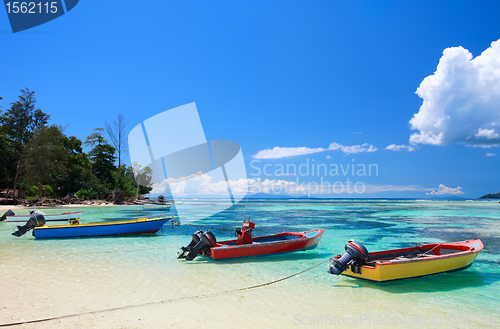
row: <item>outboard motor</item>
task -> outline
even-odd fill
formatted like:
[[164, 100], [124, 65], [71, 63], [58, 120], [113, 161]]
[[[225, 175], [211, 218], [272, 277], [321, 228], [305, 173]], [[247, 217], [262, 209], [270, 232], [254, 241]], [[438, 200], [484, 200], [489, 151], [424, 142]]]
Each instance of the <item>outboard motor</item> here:
[[336, 257], [329, 260], [333, 265], [329, 265], [328, 273], [339, 275], [343, 272], [351, 265], [354, 273], [360, 273], [360, 269], [362, 265], [366, 262], [369, 256], [369, 253], [365, 247], [361, 243], [354, 241], [350, 241], [345, 247], [346, 253], [342, 257], [338, 258]]
[[9, 209], [8, 211], [3, 214], [0, 218], [0, 221], [4, 221], [5, 220], [7, 216], [15, 216], [15, 213], [13, 211]]
[[193, 234], [192, 235], [192, 240], [188, 245], [187, 247], [181, 247], [181, 251], [177, 253], [178, 255], [178, 259], [183, 258], [185, 258], [189, 253], [192, 247], [193, 247], [201, 240], [201, 236], [203, 233], [203, 231], [199, 230], [198, 230]]
[[235, 230], [235, 236], [237, 236], [237, 241], [238, 245], [248, 244], [252, 244], [252, 238], [251, 234], [254, 228], [255, 228], [255, 224], [249, 221], [243, 221], [242, 227]]
[[17, 230], [11, 234], [18, 237], [19, 237], [23, 235], [28, 231], [35, 228], [35, 227], [39, 227], [44, 226], [46, 222], [44, 217], [42, 214], [38, 213], [34, 215], [33, 215], [24, 226], [17, 226]]
[[178, 253], [178, 259], [183, 258], [187, 260], [193, 260], [197, 255], [202, 254], [209, 251], [213, 247], [215, 246], [217, 242], [215, 237], [213, 233], [208, 230], [204, 232], [198, 229], [192, 236], [192, 240], [187, 247], [181, 247], [182, 251]]

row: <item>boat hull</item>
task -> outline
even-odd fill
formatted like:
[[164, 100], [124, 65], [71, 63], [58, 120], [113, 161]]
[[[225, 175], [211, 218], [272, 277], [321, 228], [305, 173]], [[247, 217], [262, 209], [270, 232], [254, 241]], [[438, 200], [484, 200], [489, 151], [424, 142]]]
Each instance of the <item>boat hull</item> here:
[[[483, 248], [483, 243], [479, 240], [468, 240], [459, 242], [427, 245], [421, 246], [422, 249], [427, 248], [431, 249], [436, 246], [435, 252], [425, 257], [386, 261], [376, 261], [369, 265], [365, 265], [361, 266], [360, 273], [355, 273], [350, 266], [345, 272], [341, 273], [347, 276], [371, 281], [380, 282], [405, 279], [461, 270], [469, 267]], [[416, 251], [418, 247], [410, 248], [371, 253], [369, 257], [376, 258], [382, 258], [384, 254], [409, 253]], [[439, 254], [442, 250], [446, 254]], [[370, 264], [370, 258], [367, 263]]]
[[151, 233], [155, 233], [161, 228], [164, 223], [173, 218], [174, 217], [162, 217], [160, 218], [147, 219], [147, 218], [126, 221], [108, 222], [83, 224], [67, 225], [61, 225], [37, 227], [33, 230], [33, 234], [37, 239], [58, 238], [90, 237], [97, 236], [106, 236]]
[[[83, 211], [80, 211], [76, 212], [71, 212], [59, 214], [47, 215], [43, 215], [45, 219], [45, 221], [66, 221], [74, 219], [80, 218], [83, 213]], [[15, 215], [17, 216], [7, 216], [6, 219], [7, 222], [26, 222], [30, 219], [31, 215], [21, 216]]]
[[256, 238], [252, 238], [252, 244], [237, 245], [237, 240], [223, 241], [216, 244], [216, 246], [211, 248], [209, 252], [204, 255], [216, 260], [225, 259], [247, 257], [268, 255], [272, 255], [297, 251], [314, 249], [320, 241], [325, 230], [322, 229], [304, 232], [286, 232], [275, 235]]

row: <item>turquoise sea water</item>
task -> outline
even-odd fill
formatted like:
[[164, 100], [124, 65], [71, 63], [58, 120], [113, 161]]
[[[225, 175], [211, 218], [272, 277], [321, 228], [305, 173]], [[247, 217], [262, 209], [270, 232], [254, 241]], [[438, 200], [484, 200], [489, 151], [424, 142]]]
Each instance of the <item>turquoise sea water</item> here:
[[[35, 240], [29, 233], [19, 239], [10, 235], [17, 224], [0, 222], [0, 324], [84, 313], [79, 316], [33, 324], [37, 327], [51, 327], [55, 321], [74, 328], [89, 322], [98, 327], [141, 327], [145, 325], [156, 327], [232, 327], [273, 328], [358, 326], [363, 327], [500, 327], [500, 204], [495, 201], [387, 200], [249, 200], [211, 217], [203, 219], [204, 213], [220, 200], [195, 200], [182, 204], [193, 215], [175, 228], [168, 223], [155, 235], [77, 239]], [[245, 291], [234, 290], [280, 279], [309, 268], [339, 253], [343, 254], [345, 244], [350, 238], [360, 241], [371, 251], [413, 246], [416, 242], [451, 242], [477, 238], [483, 240], [484, 248], [471, 267], [466, 270], [414, 279], [383, 283], [374, 283], [328, 274], [324, 264], [292, 278], [270, 285]], [[232, 230], [240, 226], [245, 212], [256, 225], [253, 236], [269, 235], [285, 231], [301, 231], [322, 228], [326, 230], [318, 249], [290, 254], [236, 260], [214, 261], [199, 257], [191, 262], [176, 259], [178, 248], [189, 244], [193, 231], [210, 227], [220, 241], [234, 238]], [[139, 211], [139, 206], [70, 208], [85, 211], [80, 222], [108, 221], [152, 213]], [[242, 324], [234, 313], [248, 313], [252, 321]], [[88, 314], [86, 312], [133, 306], [129, 308]], [[231, 293], [216, 296], [194, 297], [227, 291]], [[63, 212], [59, 209], [43, 209], [46, 214]]]

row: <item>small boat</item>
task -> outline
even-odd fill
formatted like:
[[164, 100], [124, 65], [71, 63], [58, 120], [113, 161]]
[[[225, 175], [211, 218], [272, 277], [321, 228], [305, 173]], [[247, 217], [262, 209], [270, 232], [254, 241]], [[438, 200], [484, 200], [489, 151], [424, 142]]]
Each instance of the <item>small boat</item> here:
[[338, 255], [330, 260], [333, 265], [329, 265], [328, 272], [337, 275], [342, 274], [351, 277], [372, 281], [379, 282], [411, 278], [461, 270], [469, 267], [483, 248], [483, 244], [480, 239], [446, 243], [436, 243], [426, 244], [409, 248], [381, 251], [369, 253], [361, 243], [351, 240], [345, 247], [346, 253], [342, 256]]
[[106, 222], [101, 222], [80, 224], [77, 220], [73, 220], [70, 224], [45, 226], [44, 219], [39, 216], [32, 217], [24, 227], [18, 226], [18, 230], [12, 234], [19, 237], [28, 231], [33, 228], [33, 236], [38, 239], [51, 238], [61, 238], [84, 237], [123, 235], [150, 233], [156, 233], [162, 226], [166, 222], [176, 217], [174, 216], [163, 216], [151, 218], [140, 218], [129, 220]]
[[[82, 216], [83, 212], [84, 211], [78, 211], [74, 212], [69, 212], [58, 214], [48, 214], [50, 215], [43, 214], [44, 217], [46, 221], [68, 221], [76, 219], [78, 219]], [[29, 220], [33, 215], [34, 214], [29, 214], [31, 215], [8, 215], [5, 217], [7, 222], [25, 222]]]
[[198, 254], [209, 257], [215, 260], [234, 258], [257, 256], [269, 255], [308, 250], [316, 248], [321, 239], [324, 229], [319, 229], [302, 232], [285, 232], [274, 235], [252, 238], [251, 233], [256, 224], [244, 220], [242, 228], [238, 228], [235, 233], [237, 239], [233, 240], [217, 242], [215, 236], [209, 231], [204, 232], [198, 231], [193, 234], [193, 239], [187, 247], [181, 247], [182, 251], [178, 253], [179, 257], [188, 260], [193, 260]]

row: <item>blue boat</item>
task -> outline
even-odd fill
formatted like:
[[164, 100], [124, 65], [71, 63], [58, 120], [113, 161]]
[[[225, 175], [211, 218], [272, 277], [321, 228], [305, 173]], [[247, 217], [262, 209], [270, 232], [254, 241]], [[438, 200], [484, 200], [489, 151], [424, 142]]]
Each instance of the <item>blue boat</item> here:
[[176, 216], [160, 216], [162, 217], [148, 218], [141, 218], [129, 220], [109, 222], [102, 222], [81, 224], [76, 221], [75, 223], [71, 224], [35, 227], [33, 230], [33, 236], [38, 239], [51, 238], [63, 238], [84, 237], [103, 236], [124, 235], [148, 233], [156, 233], [162, 226], [162, 225]]

